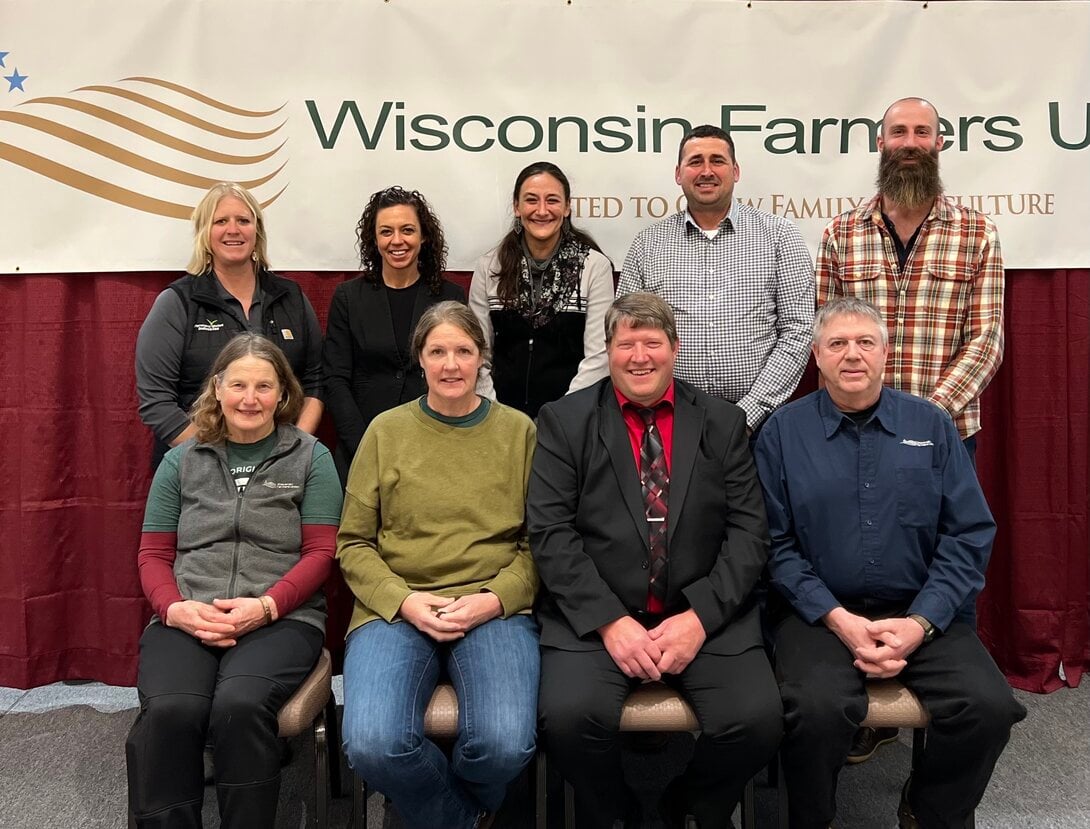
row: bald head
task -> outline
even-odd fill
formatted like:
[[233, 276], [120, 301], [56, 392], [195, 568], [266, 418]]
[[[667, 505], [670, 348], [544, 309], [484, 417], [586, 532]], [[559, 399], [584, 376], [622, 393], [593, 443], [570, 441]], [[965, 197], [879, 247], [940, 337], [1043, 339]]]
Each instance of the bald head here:
[[887, 107], [882, 119], [882, 136], [887, 135], [890, 126], [907, 121], [917, 121], [929, 114], [935, 134], [939, 132], [939, 116], [936, 108], [932, 103], [925, 99], [917, 97], [906, 97], [895, 101]]

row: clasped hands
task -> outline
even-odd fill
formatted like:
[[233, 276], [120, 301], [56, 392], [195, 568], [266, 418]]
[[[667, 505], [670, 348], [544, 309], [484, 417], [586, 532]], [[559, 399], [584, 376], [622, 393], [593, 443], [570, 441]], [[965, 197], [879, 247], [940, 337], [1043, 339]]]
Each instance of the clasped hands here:
[[702, 624], [694, 611], [690, 610], [668, 617], [655, 627], [647, 630], [633, 616], [623, 616], [597, 629], [608, 653], [621, 671], [628, 677], [657, 681], [664, 674], [680, 674], [693, 660], [705, 641], [706, 634]]
[[[234, 646], [241, 637], [266, 623], [264, 607], [260, 598], [237, 598], [233, 599], [214, 599], [211, 604], [193, 600], [176, 601], [168, 607], [165, 623], [169, 626], [181, 629], [210, 646], [227, 648]], [[279, 618], [275, 600], [270, 596], [264, 596], [269, 605], [273, 620]]]
[[854, 666], [869, 678], [884, 679], [895, 677], [907, 664], [907, 659], [923, 643], [924, 631], [920, 624], [909, 618], [886, 618], [873, 621], [839, 607], [826, 614], [823, 620], [855, 657]]
[[462, 638], [473, 628], [502, 614], [502, 604], [494, 593], [483, 591], [456, 598], [446, 597], [426, 592], [414, 592], [404, 599], [397, 613], [421, 632], [439, 642], [447, 642]]

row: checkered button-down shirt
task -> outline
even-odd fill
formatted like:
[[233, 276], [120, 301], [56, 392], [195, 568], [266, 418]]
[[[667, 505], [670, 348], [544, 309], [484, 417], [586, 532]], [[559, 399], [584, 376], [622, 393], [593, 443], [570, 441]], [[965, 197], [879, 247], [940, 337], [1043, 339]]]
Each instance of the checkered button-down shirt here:
[[942, 196], [936, 200], [901, 273], [894, 241], [882, 218], [880, 196], [876, 196], [867, 205], [836, 217], [824, 231], [817, 264], [817, 299], [819, 305], [839, 295], [852, 295], [873, 303], [882, 313], [889, 329], [890, 343], [885, 375], [887, 385], [928, 399], [950, 412], [963, 439], [980, 430], [979, 396], [1002, 363], [1004, 272], [997, 230], [988, 217]]
[[813, 263], [798, 228], [792, 222], [736, 202], [713, 239], [709, 239], [684, 210], [640, 232], [628, 251], [616, 295], [648, 290], [664, 298], [675, 311], [680, 344], [674, 375], [713, 395], [734, 402], [745, 412], [749, 429], [754, 429], [795, 390], [809, 356], [814, 306]]

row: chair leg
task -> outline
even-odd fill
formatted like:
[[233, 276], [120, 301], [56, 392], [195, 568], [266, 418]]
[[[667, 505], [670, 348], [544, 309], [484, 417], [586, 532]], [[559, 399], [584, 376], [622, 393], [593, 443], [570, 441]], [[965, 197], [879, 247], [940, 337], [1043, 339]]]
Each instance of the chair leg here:
[[564, 829], [574, 829], [575, 822], [574, 787], [565, 779], [563, 783], [564, 799]]
[[547, 829], [547, 765], [544, 751], [540, 749], [536, 752], [532, 777], [533, 783], [532, 787], [535, 813], [535, 829]]
[[775, 768], [775, 774], [777, 781], [777, 791], [778, 823], [779, 829], [788, 829], [789, 825], [789, 815], [788, 796], [784, 778], [781, 755], [778, 751], [773, 761]]
[[329, 785], [329, 747], [327, 743], [327, 722], [324, 710], [315, 719], [313, 726], [315, 765], [315, 806], [312, 825], [316, 829], [327, 829], [328, 825]]
[[368, 816], [367, 811], [367, 803], [368, 791], [366, 782], [357, 774], [352, 773], [352, 829], [367, 829]]
[[926, 730], [923, 728], [915, 728], [912, 732], [912, 758], [911, 760], [913, 772], [921, 762], [926, 740]]
[[752, 777], [745, 785], [741, 807], [741, 821], [744, 829], [755, 829], [755, 783]]
[[326, 719], [331, 797], [339, 798], [345, 796], [346, 792], [344, 786], [341, 761], [343, 752], [341, 743], [340, 730], [336, 701], [335, 697], [331, 694], [326, 706]]

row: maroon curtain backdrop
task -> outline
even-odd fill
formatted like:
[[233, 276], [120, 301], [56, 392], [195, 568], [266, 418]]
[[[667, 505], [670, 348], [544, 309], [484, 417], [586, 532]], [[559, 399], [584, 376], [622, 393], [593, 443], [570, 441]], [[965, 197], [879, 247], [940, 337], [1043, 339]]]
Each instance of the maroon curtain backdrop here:
[[[138, 638], [150, 612], [141, 594], [134, 560], [149, 480], [150, 435], [137, 419], [132, 355], [137, 331], [156, 294], [177, 274], [137, 274], [0, 276], [0, 429], [6, 438], [0, 492], [0, 685], [26, 688], [64, 679], [87, 678], [125, 686], [135, 683]], [[1065, 682], [1075, 685], [1090, 660], [1087, 488], [1090, 366], [1090, 271], [1013, 271], [1008, 274], [1006, 359], [985, 397], [978, 458], [980, 474], [999, 527], [986, 590], [979, 604], [982, 637], [1013, 684], [1031, 691], [1053, 690]], [[346, 274], [294, 273], [324, 323], [332, 292]], [[338, 644], [347, 620], [348, 595], [338, 578], [331, 580], [330, 643]], [[327, 422], [320, 434], [328, 442], [334, 438]]]

